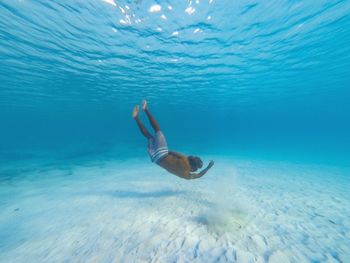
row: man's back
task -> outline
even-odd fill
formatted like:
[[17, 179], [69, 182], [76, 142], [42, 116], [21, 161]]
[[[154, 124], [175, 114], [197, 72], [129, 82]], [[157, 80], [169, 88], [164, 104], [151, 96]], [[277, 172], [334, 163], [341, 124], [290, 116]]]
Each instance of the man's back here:
[[158, 163], [158, 164], [169, 172], [183, 178], [189, 179], [189, 175], [191, 171], [191, 167], [186, 156], [170, 151], [169, 150], [169, 154]]

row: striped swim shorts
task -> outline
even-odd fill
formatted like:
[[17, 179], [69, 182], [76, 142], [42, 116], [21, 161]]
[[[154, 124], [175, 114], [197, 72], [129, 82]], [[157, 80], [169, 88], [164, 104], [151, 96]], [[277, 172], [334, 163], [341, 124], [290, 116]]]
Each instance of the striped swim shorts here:
[[148, 141], [148, 145], [147, 150], [148, 148], [148, 153], [152, 161], [153, 162], [157, 163], [166, 156], [168, 155], [168, 149], [166, 140], [162, 132], [161, 131], [157, 131], [154, 137], [153, 135]]

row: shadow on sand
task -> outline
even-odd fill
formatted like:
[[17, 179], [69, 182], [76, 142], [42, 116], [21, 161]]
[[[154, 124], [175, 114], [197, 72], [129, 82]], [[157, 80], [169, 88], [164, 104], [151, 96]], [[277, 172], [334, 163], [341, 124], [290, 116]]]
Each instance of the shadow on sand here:
[[111, 196], [117, 198], [155, 198], [168, 197], [186, 194], [186, 191], [163, 190], [161, 190], [148, 192], [130, 191], [118, 190], [116, 191], [110, 191], [106, 193]]

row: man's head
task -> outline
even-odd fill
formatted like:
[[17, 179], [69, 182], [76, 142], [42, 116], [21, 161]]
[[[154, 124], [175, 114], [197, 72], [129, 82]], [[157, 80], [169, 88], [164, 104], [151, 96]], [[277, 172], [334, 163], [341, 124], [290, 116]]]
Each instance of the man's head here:
[[193, 156], [189, 156], [188, 159], [189, 163], [191, 166], [191, 171], [193, 172], [197, 170], [203, 166], [203, 164], [202, 160], [198, 157]]

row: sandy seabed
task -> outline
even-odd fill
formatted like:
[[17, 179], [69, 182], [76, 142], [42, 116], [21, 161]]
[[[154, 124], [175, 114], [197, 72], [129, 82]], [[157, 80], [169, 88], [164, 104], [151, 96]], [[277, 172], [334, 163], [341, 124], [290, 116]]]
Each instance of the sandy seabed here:
[[178, 262], [274, 262], [278, 263], [297, 262], [350, 262], [350, 169], [337, 167], [279, 162], [246, 160], [224, 157], [207, 156], [205, 160], [214, 159], [216, 163], [210, 172], [200, 179], [188, 181], [169, 174], [149, 162], [147, 158], [118, 161], [104, 161], [68, 166], [31, 163], [29, 170], [21, 164], [13, 164], [2, 167], [0, 181], [0, 262]]

